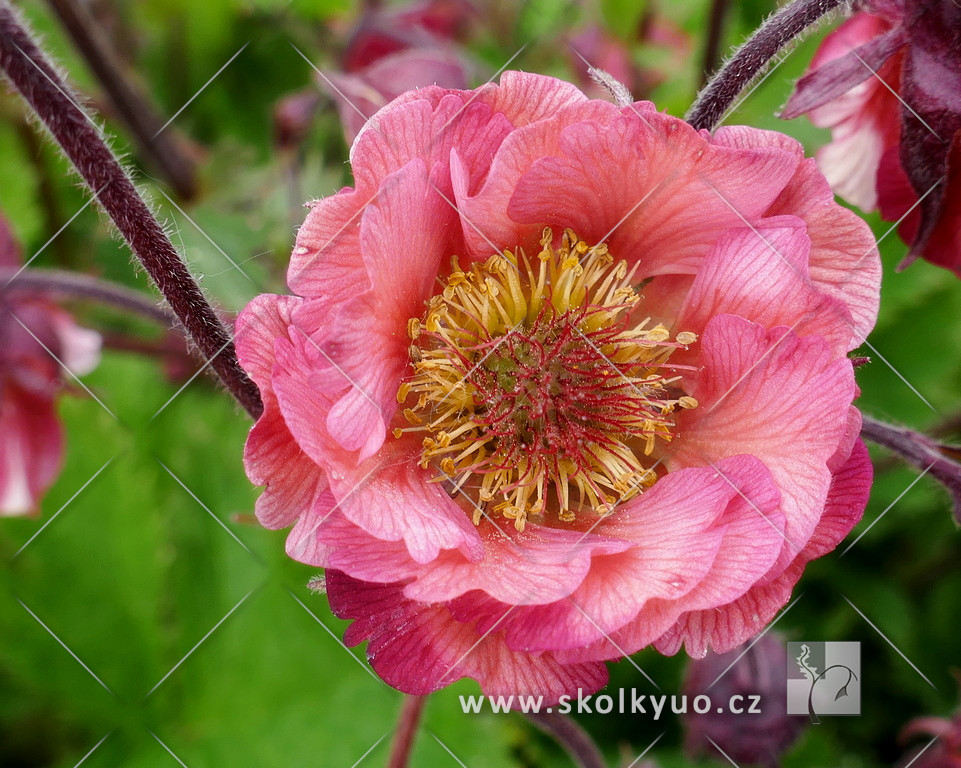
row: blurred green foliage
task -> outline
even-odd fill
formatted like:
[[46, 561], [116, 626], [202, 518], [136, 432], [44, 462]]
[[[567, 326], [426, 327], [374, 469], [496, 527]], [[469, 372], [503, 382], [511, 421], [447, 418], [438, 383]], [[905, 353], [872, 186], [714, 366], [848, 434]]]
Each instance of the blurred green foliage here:
[[[401, 697], [372, 676], [360, 650], [341, 647], [343, 626], [305, 586], [313, 571], [283, 555], [284, 532], [268, 532], [249, 522], [256, 495], [240, 463], [248, 419], [208, 378], [170, 380], [158, 360], [110, 350], [86, 383], [107, 408], [80, 392], [60, 404], [70, 441], [65, 469], [36, 518], [0, 522], [0, 762], [5, 768], [54, 767], [84, 766], [340, 766], [384, 764]], [[142, 186], [208, 291], [230, 312], [263, 291], [283, 291], [283, 271], [303, 201], [332, 193], [350, 179], [336, 112], [325, 100], [301, 146], [278, 150], [270, 124], [275, 103], [284, 94], [313, 86], [314, 74], [295, 46], [322, 68], [333, 68], [361, 9], [344, 0], [217, 0], [206, 3], [166, 0], [126, 4], [103, 0], [95, 4], [121, 57], [164, 115], [173, 115], [192, 99], [173, 125], [201, 151], [201, 194], [175, 208], [149, 167], [139, 168]], [[949, 713], [958, 701], [951, 670], [961, 666], [961, 542], [942, 490], [879, 454], [877, 482], [864, 521], [850, 538], [873, 526], [848, 554], [834, 553], [809, 567], [795, 595], [803, 596], [776, 626], [792, 640], [861, 640], [864, 685], [862, 718], [831, 719], [807, 731], [784, 766], [882, 766], [897, 760], [897, 732], [912, 716]], [[961, 379], [961, 289], [952, 275], [921, 262], [896, 274], [905, 247], [893, 233], [881, 242], [885, 268], [881, 317], [859, 376], [865, 412], [919, 428], [933, 427], [957, 411]], [[572, 77], [566, 41], [576, 29], [597, 22], [624, 41], [643, 12], [670, 24], [689, 48], [682, 55], [632, 44], [634, 64], [653, 72], [650, 93], [662, 109], [682, 115], [694, 96], [708, 10], [704, 0], [650, 2], [538, 0], [530, 4], [483, 3], [466, 50], [484, 80], [527, 43], [511, 67]], [[64, 161], [36, 134], [17, 98], [0, 94], [0, 207], [32, 255], [86, 203]], [[456, 696], [478, 690], [465, 681], [431, 697], [412, 765], [563, 765], [558, 748], [518, 716], [462, 715]], [[97, 213], [88, 207], [43, 250], [35, 265], [75, 268], [149, 290]], [[628, 764], [664, 731], [666, 735], [649, 755], [665, 766], [690, 765], [681, 752], [679, 722], [596, 715], [579, 718], [614, 760]], [[815, 38], [799, 45], [738, 109], [730, 120], [789, 132], [814, 151], [827, 135], [803, 120], [783, 124], [774, 116], [817, 45]], [[43, 3], [32, 0], [22, 6], [79, 89], [103, 108], [101, 90]], [[643, 651], [634, 660], [668, 692], [678, 691], [685, 660]], [[725, 41], [736, 43], [772, 9], [768, 0], [751, 0], [729, 14]], [[82, 320], [99, 328], [156, 339], [158, 331], [104, 311], [75, 307]], [[612, 666], [612, 686], [654, 691], [629, 661]], [[130, 138], [107, 116], [116, 146], [136, 168], [140, 162]], [[208, 80], [244, 45], [244, 51], [206, 87]], [[876, 630], [845, 602], [844, 595], [870, 619]], [[929, 687], [900, 653], [933, 681]], [[870, 219], [879, 237], [889, 225]]]

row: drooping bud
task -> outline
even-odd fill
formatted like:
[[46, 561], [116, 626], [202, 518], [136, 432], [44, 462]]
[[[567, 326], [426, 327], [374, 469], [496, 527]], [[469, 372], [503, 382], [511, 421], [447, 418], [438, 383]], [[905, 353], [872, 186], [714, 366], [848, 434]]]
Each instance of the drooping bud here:
[[905, 0], [868, 0], [854, 16], [824, 40], [807, 74], [801, 78], [781, 117], [792, 118], [807, 112], [815, 124], [832, 129], [833, 141], [819, 152], [818, 163], [837, 193], [866, 210], [879, 209], [884, 219], [897, 222], [900, 236], [911, 248], [903, 267], [920, 257], [961, 275], [961, 50], [961, 7], [951, 0], [912, 2]]
[[780, 765], [780, 758], [793, 742], [805, 725], [805, 719], [787, 715], [787, 692], [786, 649], [782, 641], [771, 633], [724, 654], [710, 654], [703, 659], [691, 661], [688, 666], [683, 689], [689, 700], [703, 694], [719, 704], [718, 708], [712, 707], [702, 714], [690, 710], [685, 717], [685, 748], [692, 756], [707, 755], [722, 757], [719, 750], [739, 765], [757, 765], [775, 768]]

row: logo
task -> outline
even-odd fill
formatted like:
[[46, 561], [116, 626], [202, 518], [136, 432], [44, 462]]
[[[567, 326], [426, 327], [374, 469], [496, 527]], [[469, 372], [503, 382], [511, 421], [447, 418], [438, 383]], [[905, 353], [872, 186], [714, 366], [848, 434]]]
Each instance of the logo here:
[[787, 668], [787, 715], [809, 715], [813, 724], [819, 724], [821, 716], [848, 716], [860, 714], [860, 642], [789, 642]]

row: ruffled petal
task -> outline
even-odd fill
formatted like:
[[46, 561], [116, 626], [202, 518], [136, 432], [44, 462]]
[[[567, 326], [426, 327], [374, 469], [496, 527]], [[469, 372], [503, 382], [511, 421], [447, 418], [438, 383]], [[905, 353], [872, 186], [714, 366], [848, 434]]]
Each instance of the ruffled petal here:
[[435, 560], [442, 550], [459, 548], [469, 560], [480, 557], [481, 545], [479, 534], [462, 508], [456, 504], [441, 484], [434, 481], [433, 474], [417, 466], [417, 456], [399, 449], [385, 450], [349, 474], [338, 478], [337, 473], [331, 473], [331, 488], [345, 517], [377, 538], [391, 541], [404, 540], [410, 557], [420, 564]]
[[[415, 159], [421, 158], [430, 170], [438, 164], [445, 168], [449, 165], [451, 150], [456, 147], [461, 158], [466, 163], [472, 177], [481, 178], [486, 174], [491, 158], [513, 126], [504, 115], [494, 112], [490, 106], [466, 91], [448, 91], [432, 87], [413, 92], [393, 102], [375, 115], [359, 134], [351, 150], [351, 161], [357, 189], [378, 195], [386, 178]], [[451, 195], [449, 178], [436, 180], [444, 195]]]
[[351, 297], [369, 290], [369, 281], [362, 261], [359, 241], [361, 216], [365, 208], [376, 196], [375, 192], [360, 192], [345, 187], [334, 195], [309, 204], [310, 209], [304, 222], [299, 229], [287, 273], [287, 284], [294, 293], [307, 298], [324, 297]]
[[474, 591], [451, 605], [456, 619], [477, 623], [479, 631], [503, 630], [508, 645], [518, 651], [557, 650], [565, 661], [614, 658], [641, 648], [668, 629], [682, 612], [692, 607], [723, 602], [744, 594], [778, 557], [784, 521], [778, 510], [780, 496], [763, 464], [749, 456], [725, 459], [713, 468], [691, 468], [667, 475], [652, 488], [595, 527], [595, 532], [633, 545], [621, 553], [596, 553], [581, 586], [569, 597], [551, 604], [532, 606], [499, 603]]
[[758, 457], [770, 471], [782, 495], [782, 510], [786, 519], [782, 558], [784, 567], [803, 549], [819, 521], [832, 476], [827, 464], [846, 437], [848, 428], [848, 408], [856, 393], [851, 361], [838, 357], [821, 338], [799, 338], [788, 328], [765, 329], [741, 318], [723, 314], [711, 320], [702, 338], [701, 373], [692, 390], [701, 406], [678, 415], [676, 431], [682, 435], [666, 462], [670, 468], [707, 465], [728, 456], [746, 453]]
[[[333, 402], [325, 423], [332, 438], [348, 451], [358, 451], [360, 462], [379, 451], [397, 404], [395, 397], [402, 375], [409, 362], [407, 328], [409, 318], [422, 316], [443, 258], [447, 257], [450, 234], [457, 227], [455, 213], [432, 186], [424, 161], [416, 159], [385, 179], [379, 196], [363, 211], [359, 243], [370, 286], [370, 295], [341, 307], [333, 329], [323, 336], [313, 333], [311, 340], [322, 357], [331, 382], [329, 391]], [[307, 337], [328, 321], [315, 313], [332, 311], [328, 304], [307, 304], [293, 319]], [[414, 237], [397, 237], [400, 232], [417, 233]]]
[[688, 654], [695, 658], [701, 658], [710, 650], [719, 653], [727, 652], [761, 630], [787, 602], [807, 563], [834, 550], [861, 518], [870, 490], [872, 478], [872, 467], [866, 447], [858, 440], [845, 464], [833, 478], [823, 514], [806, 546], [777, 579], [753, 589], [742, 597], [730, 603], [706, 610], [696, 611], [685, 614], [674, 627], [654, 644], [661, 653], [672, 655], [684, 645]]
[[332, 610], [339, 618], [356, 619], [344, 635], [348, 646], [368, 640], [367, 656], [372, 666], [387, 683], [409, 694], [425, 695], [464, 677], [476, 679], [486, 695], [497, 696], [525, 695], [542, 696], [544, 705], [556, 704], [561, 696], [579, 690], [590, 694], [607, 683], [607, 671], [602, 663], [562, 664], [550, 653], [530, 654], [509, 650], [498, 632], [480, 635], [471, 625], [456, 621], [444, 604], [426, 604], [404, 599], [400, 585], [377, 585], [358, 581], [331, 570], [327, 575], [327, 590]]
[[752, 228], [733, 229], [721, 236], [704, 260], [679, 315], [677, 327], [700, 334], [713, 316], [724, 314], [738, 315], [770, 328], [781, 326], [792, 327], [798, 336], [817, 336], [826, 339], [840, 356], [862, 342], [854, 336], [850, 312], [842, 302], [820, 291], [810, 278], [808, 266], [811, 244], [804, 221], [794, 217], [780, 216], [767, 219]]
[[868, 336], [876, 321], [880, 299], [881, 264], [875, 239], [867, 223], [853, 212], [836, 204], [828, 184], [810, 159], [802, 162], [788, 186], [767, 213], [771, 216], [783, 214], [797, 216], [805, 221], [811, 241], [809, 272], [811, 280], [826, 294], [843, 302], [851, 312], [855, 345]]
[[244, 450], [244, 465], [251, 483], [267, 486], [256, 503], [255, 513], [263, 526], [273, 529], [286, 527], [311, 507], [317, 496], [326, 486], [326, 480], [320, 468], [306, 455], [293, 438], [280, 410], [273, 388], [271, 374], [275, 366], [274, 346], [276, 338], [287, 337], [293, 311], [303, 301], [296, 297], [264, 295], [254, 299], [238, 317], [235, 328], [235, 341], [240, 361], [260, 389], [265, 410], [251, 430]]
[[576, 530], [554, 529], [529, 522], [521, 534], [510, 526], [482, 520], [480, 531], [485, 550], [483, 558], [471, 562], [454, 552], [442, 554], [413, 582], [405, 588], [405, 595], [412, 599], [424, 601], [448, 601], [473, 590], [480, 590], [501, 602], [513, 605], [531, 605], [551, 603], [569, 595], [579, 586], [592, 566], [593, 559], [603, 555], [622, 552], [631, 546], [630, 542], [620, 538], [586, 533]]
[[278, 366], [273, 379], [286, 423], [303, 451], [326, 471], [338, 507], [347, 518], [377, 538], [394, 541], [404, 540], [411, 557], [420, 563], [434, 559], [441, 549], [478, 546], [477, 533], [463, 511], [432, 478], [429, 472], [418, 467], [416, 450], [402, 443], [390, 443], [365, 461], [359, 462], [356, 453], [346, 450], [323, 429], [318, 427], [326, 424], [333, 402], [329, 394], [329, 379], [336, 371], [324, 367], [319, 351], [296, 330], [290, 338], [278, 343]]
[[346, 575], [364, 581], [383, 583], [407, 581], [423, 570], [423, 565], [412, 559], [403, 540], [389, 541], [377, 538], [349, 520], [339, 509], [333, 494], [327, 494], [311, 516], [298, 520], [287, 539], [287, 553], [295, 559], [314, 566], [341, 571]]
[[498, 84], [488, 84], [477, 91], [477, 98], [491, 106], [494, 111], [504, 115], [510, 122], [516, 128], [543, 120], [569, 107], [586, 103], [588, 99], [577, 87], [565, 81], [537, 74], [514, 71], [506, 71], [501, 76]]

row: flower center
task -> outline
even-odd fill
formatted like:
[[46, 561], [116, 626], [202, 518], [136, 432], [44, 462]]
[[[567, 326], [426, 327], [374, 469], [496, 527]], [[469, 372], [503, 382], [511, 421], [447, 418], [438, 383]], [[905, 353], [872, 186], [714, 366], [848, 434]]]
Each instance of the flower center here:
[[552, 230], [545, 228], [536, 260], [507, 250], [462, 272], [456, 259], [444, 290], [429, 301], [425, 318], [409, 320], [413, 375], [399, 387], [398, 402], [416, 401], [402, 412], [410, 427], [394, 429], [395, 438], [406, 432], [424, 432], [420, 466], [440, 468], [439, 478], [465, 494], [474, 505], [474, 523], [490, 512], [512, 519], [521, 531], [528, 516], [553, 512], [563, 521], [574, 520], [577, 512], [587, 510], [603, 516], [656, 481], [656, 463], [650, 458], [658, 442], [671, 440], [674, 408], [696, 408], [697, 402], [678, 388], [679, 376], [663, 373], [685, 367], [665, 365], [673, 350], [696, 342], [694, 333], [679, 332], [672, 341], [666, 327], [630, 319], [638, 299], [626, 261], [615, 262], [604, 243], [591, 247], [568, 229], [555, 249]]

